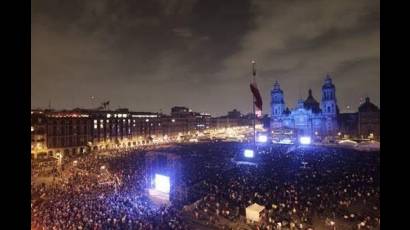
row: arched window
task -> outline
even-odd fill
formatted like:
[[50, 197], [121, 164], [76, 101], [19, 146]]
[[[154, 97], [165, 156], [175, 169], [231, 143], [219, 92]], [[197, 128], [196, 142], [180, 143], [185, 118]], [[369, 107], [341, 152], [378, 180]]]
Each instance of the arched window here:
[[277, 112], [277, 109], [275, 109], [275, 114], [279, 114]]
[[327, 107], [327, 112], [330, 113], [330, 106]]

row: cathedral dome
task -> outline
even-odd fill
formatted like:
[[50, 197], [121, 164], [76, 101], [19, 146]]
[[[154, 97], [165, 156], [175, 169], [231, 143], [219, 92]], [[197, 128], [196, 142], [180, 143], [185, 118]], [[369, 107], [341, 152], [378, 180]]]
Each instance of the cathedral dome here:
[[358, 112], [378, 112], [379, 110], [379, 108], [377, 106], [370, 102], [370, 101], [369, 97], [366, 97], [366, 102], [361, 105], [360, 105], [358, 110], [360, 111]]
[[312, 90], [310, 88], [309, 90], [309, 94], [307, 98], [304, 102], [304, 108], [310, 110], [315, 113], [319, 113], [320, 111], [320, 107], [319, 103], [315, 100], [312, 94]]

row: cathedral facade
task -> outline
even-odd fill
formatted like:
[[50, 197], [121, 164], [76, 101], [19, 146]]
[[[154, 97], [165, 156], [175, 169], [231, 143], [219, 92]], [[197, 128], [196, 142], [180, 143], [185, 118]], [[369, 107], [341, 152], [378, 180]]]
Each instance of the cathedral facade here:
[[338, 124], [337, 119], [339, 112], [336, 97], [336, 90], [329, 75], [326, 77], [324, 84], [322, 87], [322, 98], [321, 103], [317, 102], [312, 95], [312, 92], [309, 88], [308, 96], [306, 100], [299, 99], [296, 108], [292, 109], [287, 108], [284, 99], [284, 93], [280, 87], [279, 83], [276, 81], [271, 92], [271, 131], [286, 130], [291, 130], [300, 135], [318, 135], [323, 136], [336, 135], [338, 131]]

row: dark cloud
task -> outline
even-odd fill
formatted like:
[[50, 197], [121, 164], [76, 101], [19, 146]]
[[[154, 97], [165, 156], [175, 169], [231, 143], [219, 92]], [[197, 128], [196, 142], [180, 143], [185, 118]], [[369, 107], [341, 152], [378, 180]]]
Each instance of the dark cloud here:
[[198, 111], [206, 111], [216, 114], [222, 114], [235, 107], [243, 111], [250, 111], [250, 95], [248, 82], [250, 78], [250, 59], [257, 59], [258, 83], [262, 91], [266, 113], [269, 108], [269, 93], [274, 81], [278, 79], [285, 91], [286, 100], [291, 107], [299, 96], [305, 97], [308, 87], [313, 88], [315, 98], [320, 99], [320, 89], [325, 73], [332, 73], [336, 85], [339, 104], [352, 104], [365, 94], [369, 95], [374, 103], [379, 104], [379, 19], [380, 9], [378, 1], [330, 1], [326, 0], [310, 1], [269, 1], [231, 0], [227, 1], [209, 0], [152, 0], [148, 1], [94, 0], [36, 0], [32, 4], [32, 107], [45, 107], [50, 99], [56, 108], [85, 107], [91, 106], [89, 98], [92, 94], [99, 100], [110, 100], [114, 107], [128, 107], [133, 110], [166, 111], [173, 105], [187, 105]]

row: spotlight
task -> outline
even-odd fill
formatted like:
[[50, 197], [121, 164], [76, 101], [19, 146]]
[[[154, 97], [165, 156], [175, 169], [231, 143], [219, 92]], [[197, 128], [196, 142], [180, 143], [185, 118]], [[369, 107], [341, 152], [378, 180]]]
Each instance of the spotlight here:
[[267, 141], [267, 136], [265, 135], [259, 135], [258, 138], [258, 142], [262, 143], [266, 143]]
[[311, 138], [308, 136], [302, 136], [301, 138], [300, 136], [299, 142], [303, 145], [307, 145], [311, 144]]
[[284, 144], [292, 144], [292, 143], [291, 139], [287, 138], [282, 139], [279, 143]]
[[166, 193], [169, 193], [170, 191], [170, 178], [167, 176], [162, 175], [158, 174], [155, 174], [155, 190]]
[[254, 156], [254, 151], [250, 149], [246, 149], [245, 151], [244, 149], [244, 156], [247, 158], [253, 158]]

